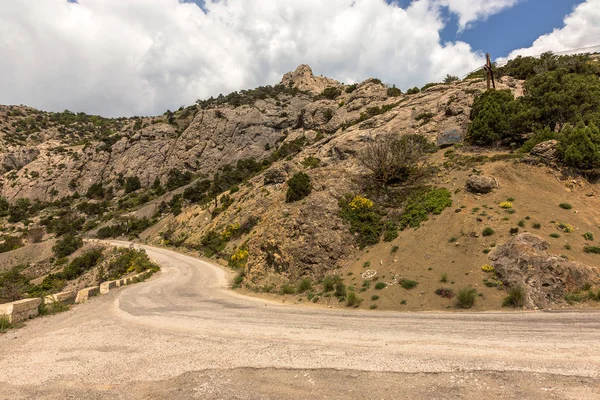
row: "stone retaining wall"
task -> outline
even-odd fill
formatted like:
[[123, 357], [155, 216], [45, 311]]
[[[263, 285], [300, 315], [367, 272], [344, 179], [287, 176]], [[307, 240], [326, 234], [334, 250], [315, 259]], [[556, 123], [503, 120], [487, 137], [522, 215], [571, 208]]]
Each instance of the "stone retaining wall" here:
[[92, 286], [94, 287], [90, 287], [80, 290], [77, 294], [75, 301], [75, 303], [82, 303], [87, 301], [91, 297], [100, 294], [99, 287], [100, 286]]
[[0, 304], [0, 316], [5, 316], [10, 323], [17, 323], [35, 317], [39, 315], [39, 307], [42, 302], [42, 298], [33, 298], [31, 299], [26, 299], [4, 304]]
[[68, 291], [64, 292], [58, 293], [51, 295], [49, 295], [44, 298], [44, 304], [51, 304], [57, 302], [59, 302], [65, 304], [71, 304], [75, 302], [76, 295], [76, 291]]
[[151, 276], [153, 272], [149, 270], [130, 277], [112, 281], [104, 282], [99, 286], [88, 287], [77, 292], [73, 291], [69, 291], [58, 293], [41, 298], [24, 299], [9, 303], [0, 304], [0, 317], [6, 317], [11, 324], [21, 322], [35, 317], [39, 315], [39, 307], [42, 303], [47, 304], [58, 302], [65, 304], [80, 303], [87, 301], [92, 296], [99, 294], [104, 294], [115, 288], [139, 282], [144, 280]]

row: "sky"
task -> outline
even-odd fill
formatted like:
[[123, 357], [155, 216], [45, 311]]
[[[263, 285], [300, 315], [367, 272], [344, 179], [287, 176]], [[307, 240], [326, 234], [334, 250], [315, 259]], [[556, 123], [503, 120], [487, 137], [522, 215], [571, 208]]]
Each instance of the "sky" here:
[[302, 64], [309, 64], [316, 75], [323, 75], [351, 84], [374, 76], [403, 90], [442, 79], [447, 74], [462, 76], [483, 65], [486, 51], [499, 63], [520, 55], [538, 55], [546, 51], [559, 51], [594, 46], [591, 51], [600, 51], [600, 0], [126, 0], [1, 0], [0, 8], [0, 104], [23, 104], [49, 111], [68, 110], [108, 116], [156, 115], [212, 96], [279, 82], [283, 74]]

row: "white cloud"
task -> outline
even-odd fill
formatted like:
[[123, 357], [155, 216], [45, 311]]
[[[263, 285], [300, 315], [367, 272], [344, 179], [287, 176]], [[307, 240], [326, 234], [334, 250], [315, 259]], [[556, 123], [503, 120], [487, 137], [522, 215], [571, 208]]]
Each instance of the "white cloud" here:
[[439, 0], [440, 4], [447, 6], [450, 11], [458, 16], [459, 30], [463, 30], [468, 28], [469, 24], [477, 20], [486, 20], [488, 17], [513, 6], [521, 0]]
[[447, 5], [465, 25], [507, 5], [511, 0], [493, 0], [494, 6], [484, 11], [478, 6], [469, 11], [462, 0], [442, 0], [448, 4], [441, 5], [438, 0], [415, 0], [405, 9], [381, 0], [249, 0], [205, 1], [206, 14], [194, 4], [170, 0], [79, 0], [79, 4], [68, 3], [64, 0], [2, 0], [0, 8], [0, 104], [21, 103], [52, 111], [67, 109], [111, 116], [157, 114], [211, 95], [278, 82], [283, 74], [302, 63], [310, 64], [315, 72], [346, 82], [376, 77], [404, 88], [440, 79], [447, 74], [460, 75], [482, 64], [482, 55], [474, 53], [467, 43], [440, 43], [439, 31], [444, 27], [439, 7]]
[[564, 22], [564, 27], [558, 29], [554, 29], [551, 33], [541, 36], [533, 42], [531, 47], [518, 49], [511, 52], [507, 58], [497, 60], [500, 62], [513, 58], [519, 55], [526, 56], [536, 56], [548, 51], [570, 53], [572, 49], [582, 49], [573, 52], [592, 51], [600, 51], [600, 0], [587, 0], [576, 7], [571, 14], [565, 17]]

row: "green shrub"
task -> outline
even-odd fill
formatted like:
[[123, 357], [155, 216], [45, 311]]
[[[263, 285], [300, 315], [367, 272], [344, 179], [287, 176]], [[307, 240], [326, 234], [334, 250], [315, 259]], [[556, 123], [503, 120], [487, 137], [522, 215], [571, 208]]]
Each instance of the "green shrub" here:
[[593, 233], [589, 232], [587, 232], [583, 234], [584, 239], [588, 241], [592, 241], [594, 240], [594, 236]]
[[536, 222], [537, 223], [533, 223], [532, 226], [535, 229], [539, 229], [541, 228], [541, 224]]
[[459, 80], [458, 76], [454, 76], [449, 74], [448, 73], [444, 79], [444, 83], [447, 84], [454, 82]]
[[295, 292], [294, 288], [290, 285], [282, 285], [280, 288], [280, 292], [278, 292], [282, 295], [294, 294]]
[[384, 226], [384, 231], [383, 240], [386, 242], [390, 242], [397, 238], [399, 234], [398, 232], [398, 228], [397, 224], [392, 221], [387, 221]]
[[551, 233], [549, 236], [553, 238], [560, 238], [560, 235], [557, 233]]
[[323, 290], [325, 292], [329, 292], [334, 290], [336, 281], [337, 280], [330, 276], [328, 276], [324, 278], [322, 282]]
[[359, 196], [346, 195], [338, 202], [340, 209], [340, 217], [350, 224], [350, 233], [356, 234], [356, 240], [360, 248], [379, 243], [380, 238], [384, 227], [381, 221], [381, 216], [374, 208], [373, 202], [366, 198]]
[[372, 301], [376, 301], [379, 300], [380, 296], [376, 295], [373, 295], [371, 298]]
[[409, 95], [416, 94], [420, 92], [420, 89], [418, 87], [414, 87], [409, 89], [408, 89], [406, 93], [407, 94]]
[[409, 290], [415, 288], [418, 284], [418, 282], [413, 280], [403, 279], [399, 281], [399, 283], [401, 287], [407, 290]]
[[303, 166], [310, 169], [317, 168], [320, 166], [321, 161], [319, 158], [311, 156], [309, 156], [302, 161]]
[[573, 208], [573, 206], [571, 204], [567, 203], [561, 203], [560, 202], [559, 207], [565, 209], [565, 210], [569, 210]]
[[128, 273], [137, 272], [139, 273], [148, 270], [155, 272], [159, 270], [159, 266], [151, 261], [144, 250], [132, 249], [129, 248], [125, 249], [117, 249], [115, 252], [115, 257], [110, 260], [104, 267], [104, 275], [101, 279], [112, 280], [117, 279]]
[[29, 278], [20, 272], [28, 266], [24, 265], [18, 265], [5, 272], [0, 272], [0, 303], [5, 303], [18, 300], [22, 298], [24, 293], [29, 290]]
[[86, 196], [87, 197], [91, 199], [103, 199], [105, 196], [105, 189], [103, 188], [103, 184], [100, 182], [96, 182], [98, 183], [94, 183], [87, 189]]
[[457, 301], [457, 306], [461, 308], [472, 308], [474, 304], [476, 299], [477, 293], [476, 289], [472, 288], [462, 288], [456, 297]]
[[440, 282], [445, 283], [448, 281], [448, 277], [447, 273], [442, 273], [440, 278]]
[[298, 172], [291, 177], [288, 181], [288, 189], [286, 195], [286, 201], [287, 203], [298, 201], [308, 196], [312, 191], [311, 181], [309, 176], [303, 172]]
[[416, 122], [417, 121], [422, 121], [422, 124], [426, 124], [427, 123], [433, 118], [434, 114], [430, 112], [423, 112], [419, 114], [415, 117]]
[[520, 107], [510, 90], [496, 90], [485, 92], [475, 98], [471, 112], [470, 117], [472, 121], [468, 128], [467, 139], [472, 143], [480, 145], [489, 145], [502, 140], [511, 139], [515, 133], [520, 133], [516, 126], [514, 119], [519, 111]]
[[394, 85], [392, 87], [388, 87], [387, 90], [387, 96], [390, 97], [397, 97], [401, 95], [402, 94], [401, 90]]
[[126, 177], [125, 180], [124, 185], [125, 193], [131, 193], [141, 188], [141, 184], [140, 179], [136, 176]]
[[354, 292], [351, 292], [347, 295], [346, 300], [346, 306], [349, 307], [359, 307], [359, 306], [363, 300]]
[[8, 213], [9, 217], [8, 218], [8, 222], [15, 223], [23, 221], [29, 217], [32, 213], [32, 205], [30, 200], [26, 198], [19, 198], [14, 203], [9, 206]]
[[0, 245], [0, 253], [2, 253], [10, 251], [15, 250], [24, 246], [23, 241], [21, 237], [13, 236], [7, 235], [9, 236], [4, 236], [1, 238], [3, 241]]
[[238, 272], [238, 273], [234, 278], [232, 287], [233, 289], [240, 288], [243, 281], [245, 277], [245, 271], [241, 270], [243, 271]]
[[306, 278], [304, 278], [298, 283], [296, 291], [298, 293], [303, 293], [307, 291], [312, 290], [312, 283], [310, 279]]
[[78, 237], [72, 234], [66, 234], [59, 240], [55, 244], [52, 249], [56, 257], [59, 258], [65, 257], [73, 253], [78, 249], [83, 246], [83, 241]]
[[324, 98], [332, 100], [336, 98], [341, 95], [341, 89], [340, 89], [336, 87], [326, 87], [322, 92], [320, 96]]
[[377, 282], [375, 286], [375, 289], [380, 290], [386, 288], [386, 283], [382, 282]]
[[451, 192], [444, 188], [432, 188], [434, 189], [429, 189], [411, 198], [405, 208], [400, 218], [399, 226], [402, 230], [408, 227], [415, 228], [419, 227], [422, 222], [428, 220], [428, 215], [431, 213], [438, 216], [446, 208], [452, 206]]
[[491, 236], [495, 234], [495, 232], [492, 228], [488, 227], [486, 227], [482, 232], [482, 236], [486, 237]]
[[521, 286], [515, 286], [510, 288], [508, 292], [508, 296], [503, 300], [503, 307], [511, 307], [518, 308], [524, 306], [525, 296], [525, 289]]
[[335, 290], [334, 295], [339, 298], [342, 299], [346, 297], [347, 292], [346, 287], [343, 282], [342, 283], [339, 279], [335, 284]]
[[585, 246], [584, 248], [584, 252], [587, 253], [600, 254], [600, 247], [594, 246]]
[[348, 85], [345, 89], [346, 94], [347, 93], [351, 93], [357, 89], [358, 87], [358, 85], [356, 84], [350, 84], [352, 85]]
[[168, 171], [167, 177], [166, 188], [169, 190], [173, 190], [180, 187], [184, 186], [191, 182], [192, 178], [191, 172], [187, 171], [183, 172], [177, 169], [173, 168]]
[[5, 332], [9, 329], [12, 328], [12, 324], [9, 321], [7, 316], [0, 316], [0, 333], [4, 333]]
[[574, 128], [569, 125], [565, 126], [561, 131], [561, 138], [558, 148], [566, 165], [581, 169], [592, 169], [600, 166], [600, 130], [592, 123], [586, 126], [582, 121]]

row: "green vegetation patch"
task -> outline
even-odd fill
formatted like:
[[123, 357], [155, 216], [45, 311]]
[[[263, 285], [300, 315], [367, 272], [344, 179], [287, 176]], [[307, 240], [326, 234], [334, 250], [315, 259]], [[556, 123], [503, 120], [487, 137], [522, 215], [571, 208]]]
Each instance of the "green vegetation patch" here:
[[421, 222], [428, 220], [430, 214], [439, 215], [446, 208], [452, 205], [451, 192], [444, 188], [431, 188], [415, 196], [409, 200], [400, 218], [399, 226], [402, 230], [408, 227], [415, 228], [420, 226]]

